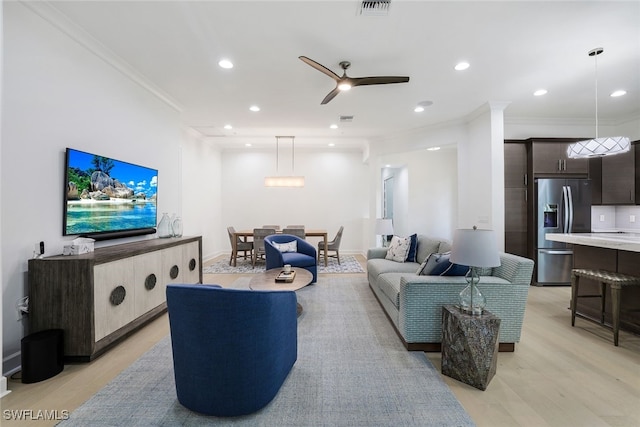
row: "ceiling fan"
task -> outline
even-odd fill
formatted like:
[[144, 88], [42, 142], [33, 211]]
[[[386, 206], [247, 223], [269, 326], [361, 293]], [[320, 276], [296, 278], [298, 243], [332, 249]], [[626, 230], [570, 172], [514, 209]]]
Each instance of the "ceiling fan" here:
[[315, 61], [305, 56], [300, 56], [299, 59], [321, 72], [327, 75], [336, 81], [336, 87], [322, 100], [321, 104], [326, 104], [334, 98], [340, 91], [349, 90], [351, 87], [367, 85], [373, 85], [397, 83], [404, 83], [409, 81], [409, 77], [395, 76], [384, 76], [362, 77], [351, 78], [346, 75], [346, 70], [350, 67], [351, 63], [348, 61], [343, 61], [339, 63], [343, 71], [342, 77]]

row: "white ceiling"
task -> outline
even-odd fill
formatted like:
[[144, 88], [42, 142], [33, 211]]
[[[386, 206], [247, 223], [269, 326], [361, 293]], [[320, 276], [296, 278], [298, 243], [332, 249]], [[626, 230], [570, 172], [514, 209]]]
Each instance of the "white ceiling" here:
[[[358, 1], [233, 1], [88, 1], [52, 2], [53, 6], [163, 92], [181, 108], [184, 124], [227, 145], [266, 141], [273, 145], [275, 135], [296, 135], [296, 144], [333, 142], [346, 145], [464, 118], [488, 101], [509, 101], [504, 119], [595, 120], [595, 61], [586, 53], [594, 47], [604, 47], [604, 53], [598, 57], [599, 120], [614, 123], [640, 116], [640, 1], [545, 1], [448, 2], [393, 0], [387, 16], [360, 16]], [[339, 61], [351, 61], [350, 77], [385, 75], [410, 76], [409, 83], [358, 87], [340, 94], [325, 106], [319, 103], [335, 85], [330, 78], [297, 59], [302, 54], [341, 74]], [[216, 65], [221, 58], [229, 58], [236, 66], [229, 71]], [[434, 103], [422, 113], [413, 112], [415, 104], [427, 100]], [[464, 59], [472, 66], [464, 72], [453, 71], [454, 64]], [[615, 89], [626, 89], [628, 95], [614, 99], [608, 96]], [[338, 123], [339, 115], [354, 115], [352, 123]], [[537, 89], [546, 88], [549, 94], [536, 98], [532, 94]], [[258, 114], [248, 111], [252, 103], [262, 107]], [[328, 128], [333, 122], [341, 126], [336, 131]], [[232, 130], [222, 129], [225, 124], [234, 125]]]

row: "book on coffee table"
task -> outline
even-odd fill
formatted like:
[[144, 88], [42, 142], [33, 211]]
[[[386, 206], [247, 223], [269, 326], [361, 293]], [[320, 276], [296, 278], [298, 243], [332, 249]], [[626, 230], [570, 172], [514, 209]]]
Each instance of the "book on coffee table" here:
[[288, 283], [293, 282], [293, 281], [295, 277], [295, 270], [294, 272], [293, 270], [288, 273], [284, 271], [282, 271], [276, 276], [275, 281], [281, 283]]

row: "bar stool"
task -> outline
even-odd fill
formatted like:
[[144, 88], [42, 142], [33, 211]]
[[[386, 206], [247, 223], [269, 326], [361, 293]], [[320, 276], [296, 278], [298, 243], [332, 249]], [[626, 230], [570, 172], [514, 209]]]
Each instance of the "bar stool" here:
[[[640, 277], [636, 277], [614, 272], [603, 270], [573, 269], [571, 277], [571, 327], [575, 325], [577, 298], [591, 298], [596, 297], [601, 298], [601, 303], [600, 324], [604, 324], [605, 298], [606, 284], [610, 285], [611, 289], [612, 305], [612, 321], [614, 340], [614, 345], [618, 346], [619, 327], [621, 292], [622, 288], [630, 286], [640, 286]], [[601, 286], [601, 294], [596, 294], [578, 295], [580, 279], [581, 277], [598, 281]]]

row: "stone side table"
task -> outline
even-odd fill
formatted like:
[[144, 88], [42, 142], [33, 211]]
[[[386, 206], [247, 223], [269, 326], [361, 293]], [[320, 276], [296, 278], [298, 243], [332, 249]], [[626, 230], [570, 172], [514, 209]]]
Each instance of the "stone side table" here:
[[443, 374], [479, 389], [485, 390], [496, 372], [497, 362], [500, 319], [491, 313], [485, 310], [482, 315], [471, 315], [461, 311], [456, 305], [445, 305], [443, 309], [443, 324], [442, 328], [443, 334], [441, 350], [442, 358], [442, 365], [441, 370]]

